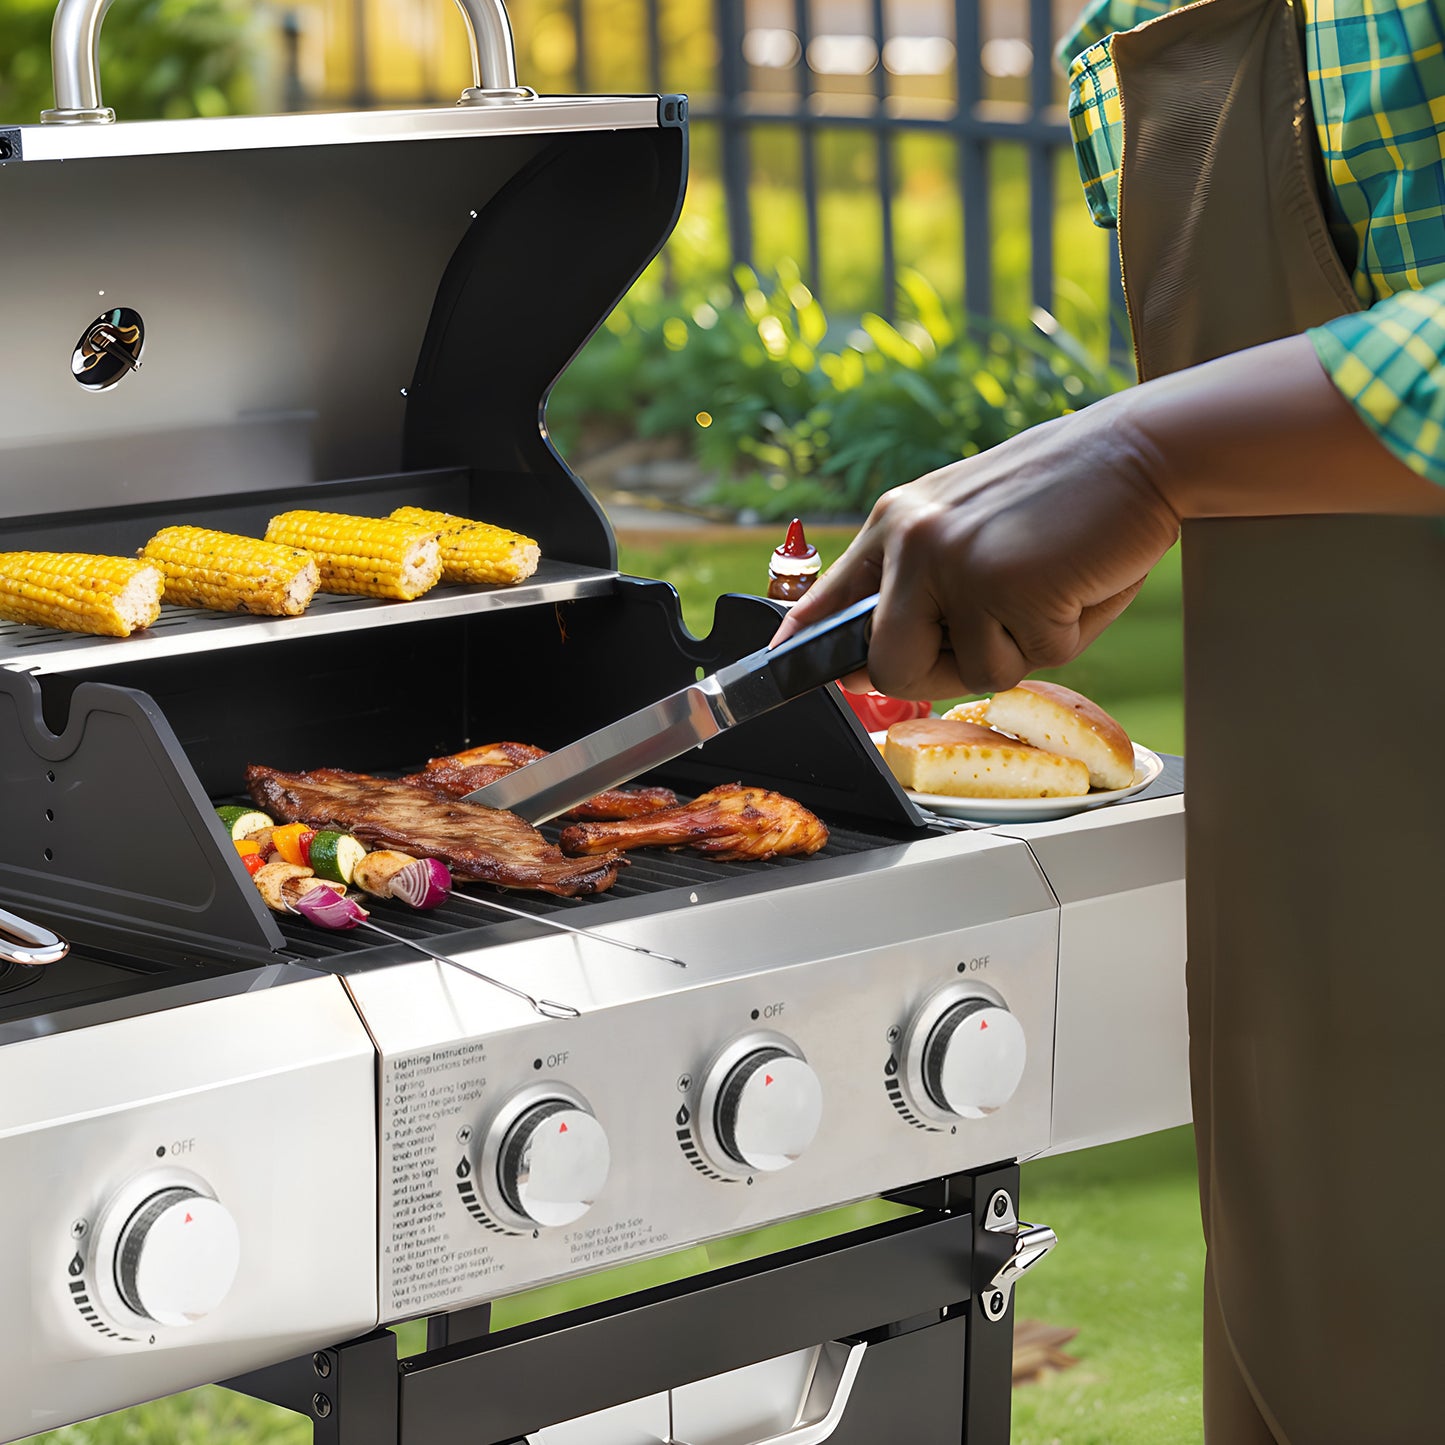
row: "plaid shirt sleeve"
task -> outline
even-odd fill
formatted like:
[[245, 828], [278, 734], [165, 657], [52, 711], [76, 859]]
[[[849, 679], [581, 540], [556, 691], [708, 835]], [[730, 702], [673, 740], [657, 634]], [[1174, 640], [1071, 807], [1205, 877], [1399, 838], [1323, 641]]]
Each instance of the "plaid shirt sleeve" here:
[[1404, 290], [1387, 297], [1368, 310], [1343, 316], [1307, 333], [1329, 377], [1385, 446], [1410, 468], [1435, 483], [1445, 485], [1445, 279], [1417, 290]]
[[1317, 354], [1336, 386], [1388, 448], [1408, 466], [1438, 484], [1445, 484], [1445, 0], [1310, 0], [1306, 55], [1327, 182], [1326, 201], [1339, 250], [1353, 270], [1356, 295], [1369, 310], [1339, 318], [1309, 333]]
[[[1445, 486], [1445, 98], [1445, 0], [1308, 0], [1306, 59], [1326, 180], [1325, 203], [1338, 249], [1353, 271], [1355, 290], [1366, 310], [1336, 319], [1307, 333], [1328, 376], [1388, 449], [1419, 474]], [[1071, 129], [1085, 194], [1096, 225], [1116, 226], [1123, 115], [1111, 50], [1113, 36], [1167, 13], [1183, 0], [1093, 0], [1059, 47], [1058, 58], [1069, 65]]]
[[1122, 146], [1122, 113], [1111, 51], [1112, 36], [1166, 13], [1184, 0], [1093, 0], [1055, 52], [1059, 64], [1067, 69], [1070, 83], [1069, 116], [1076, 159], [1093, 222], [1100, 227], [1113, 228], [1117, 223], [1119, 165]]

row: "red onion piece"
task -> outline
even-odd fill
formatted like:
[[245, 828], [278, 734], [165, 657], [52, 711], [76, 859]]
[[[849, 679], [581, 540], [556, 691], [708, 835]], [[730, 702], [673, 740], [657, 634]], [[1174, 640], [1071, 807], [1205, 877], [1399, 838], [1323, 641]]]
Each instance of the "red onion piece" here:
[[294, 902], [295, 911], [315, 925], [334, 930], [345, 930], [354, 928], [369, 917], [368, 912], [352, 899], [324, 885], [318, 885]]
[[443, 903], [452, 891], [452, 877], [446, 865], [436, 859], [421, 859], [399, 870], [390, 880], [391, 896], [417, 909], [432, 909]]

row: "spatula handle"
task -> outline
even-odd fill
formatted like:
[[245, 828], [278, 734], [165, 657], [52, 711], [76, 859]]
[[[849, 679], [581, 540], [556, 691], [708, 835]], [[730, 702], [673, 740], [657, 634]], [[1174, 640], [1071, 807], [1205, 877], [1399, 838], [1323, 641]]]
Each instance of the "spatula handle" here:
[[738, 720], [799, 696], [862, 668], [866, 664], [873, 616], [878, 599], [875, 593], [807, 628], [773, 648], [760, 650], [719, 671], [717, 677], [729, 701], [737, 703]]

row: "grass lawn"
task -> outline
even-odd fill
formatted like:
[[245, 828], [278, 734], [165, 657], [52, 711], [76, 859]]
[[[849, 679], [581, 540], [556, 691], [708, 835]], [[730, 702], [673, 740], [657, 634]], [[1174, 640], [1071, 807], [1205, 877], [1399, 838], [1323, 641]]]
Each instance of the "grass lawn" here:
[[1039, 1271], [1017, 1287], [1016, 1315], [1080, 1330], [1066, 1350], [1080, 1361], [1075, 1367], [1015, 1390], [1012, 1445], [1197, 1445], [1201, 1440], [1201, 1305], [1204, 1252], [1199, 1219], [1192, 1129], [1186, 1128], [1023, 1165], [1021, 1215], [1054, 1227], [1061, 1243]]
[[[1191, 1133], [1185, 1129], [1024, 1166], [1023, 1215], [1055, 1227], [1062, 1243], [1049, 1262], [1018, 1289], [1018, 1316], [1079, 1328], [1070, 1350], [1080, 1364], [1015, 1391], [1013, 1443], [1019, 1445], [1188, 1445], [1199, 1441], [1200, 1299], [1202, 1266]], [[1052, 674], [1098, 700], [1139, 740], [1161, 751], [1183, 750], [1179, 559], [1173, 553], [1163, 561], [1131, 608], [1084, 658]], [[36, 1438], [57, 1445], [307, 1445], [312, 1435], [306, 1420], [211, 1386]], [[718, 594], [764, 590], [768, 555], [778, 539], [770, 531], [720, 530], [621, 534], [621, 566], [630, 573], [663, 578], [678, 588], [688, 624], [697, 633], [707, 632]], [[633, 1266], [620, 1273], [611, 1292], [596, 1278], [518, 1298], [499, 1309], [499, 1322], [511, 1322], [646, 1284], [659, 1268], [669, 1279], [703, 1266], [703, 1251], [694, 1250], [668, 1264]], [[827, 562], [836, 557], [852, 533], [840, 528], [809, 532]], [[817, 1224], [783, 1226], [774, 1236], [779, 1248], [817, 1231]], [[402, 1330], [403, 1348], [420, 1347], [420, 1329], [413, 1325]]]

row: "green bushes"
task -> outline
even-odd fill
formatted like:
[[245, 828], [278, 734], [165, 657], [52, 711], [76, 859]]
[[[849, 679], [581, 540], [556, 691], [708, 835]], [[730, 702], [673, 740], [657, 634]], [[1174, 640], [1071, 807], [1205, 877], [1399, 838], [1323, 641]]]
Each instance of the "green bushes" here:
[[830, 321], [792, 263], [783, 263], [767, 283], [747, 268], [736, 272], [737, 297], [724, 283], [684, 300], [666, 301], [634, 291], [566, 374], [555, 393], [548, 419], [567, 449], [589, 428], [683, 439], [710, 480], [706, 501], [762, 520], [864, 514], [882, 491], [962, 457], [974, 454], [1037, 422], [1078, 409], [1123, 384], [1042, 312], [1032, 332], [995, 323], [956, 327], [929, 282], [915, 272], [902, 273], [898, 324], [869, 313], [846, 329]]
[[[104, 99], [123, 119], [174, 118], [244, 112], [251, 108], [257, 12], [246, 0], [140, 0], [115, 11], [101, 36], [100, 61]], [[56, 0], [5, 0], [0, 6], [0, 124], [26, 124], [38, 121], [40, 111], [53, 105], [49, 38]]]

